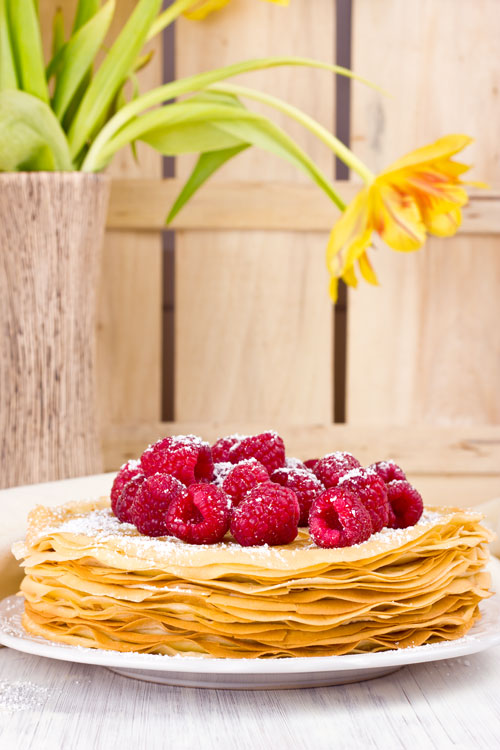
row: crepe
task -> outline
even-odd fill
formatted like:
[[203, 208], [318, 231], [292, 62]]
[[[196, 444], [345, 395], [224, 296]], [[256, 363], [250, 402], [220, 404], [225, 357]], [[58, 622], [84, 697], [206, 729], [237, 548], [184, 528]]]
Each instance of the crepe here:
[[108, 497], [97, 500], [69, 503], [58, 508], [37, 507], [29, 516], [26, 540], [13, 546], [16, 558], [22, 559], [26, 574], [20, 589], [25, 597], [24, 627], [30, 632], [61, 643], [124, 651], [240, 658], [310, 656], [366, 652], [413, 646], [462, 637], [480, 616], [479, 602], [490, 595], [490, 577], [484, 570], [492, 534], [480, 524], [481, 514], [460, 509], [428, 508], [416, 526], [400, 530], [384, 529], [362, 544], [340, 549], [317, 548], [304, 528], [292, 544], [278, 547], [242, 547], [229, 536], [217, 545], [188, 545], [173, 537], [153, 538], [141, 536], [132, 525], [120, 523], [111, 512]]

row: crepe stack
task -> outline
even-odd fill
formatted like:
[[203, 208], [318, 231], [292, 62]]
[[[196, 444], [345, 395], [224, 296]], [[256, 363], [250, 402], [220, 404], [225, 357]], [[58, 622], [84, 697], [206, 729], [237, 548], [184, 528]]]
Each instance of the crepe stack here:
[[21, 588], [25, 598], [24, 628], [55, 642], [121, 651], [242, 658], [336, 655], [407, 647], [462, 637], [480, 616], [478, 604], [489, 595], [490, 576], [483, 569], [488, 557], [487, 544], [491, 539], [491, 533], [480, 525], [481, 514], [450, 508], [426, 510], [417, 526], [401, 530], [385, 529], [362, 544], [342, 549], [321, 549], [314, 544], [305, 528], [291, 545], [279, 547], [241, 547], [230, 538], [217, 545], [193, 546], [171, 537], [155, 539], [139, 535], [134, 526], [122, 524], [112, 515], [107, 497], [53, 508], [38, 507], [30, 514], [26, 542], [15, 544], [14, 553], [23, 563], [26, 574]]

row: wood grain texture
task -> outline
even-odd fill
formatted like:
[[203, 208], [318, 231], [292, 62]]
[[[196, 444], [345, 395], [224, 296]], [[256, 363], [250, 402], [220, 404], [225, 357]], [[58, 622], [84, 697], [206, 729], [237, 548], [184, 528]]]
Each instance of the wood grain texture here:
[[[500, 312], [500, 237], [463, 235], [448, 240], [432, 238], [419, 254], [396, 254], [383, 247], [373, 258], [382, 287], [374, 290], [366, 285], [349, 295], [348, 375], [348, 421], [355, 423], [448, 424], [499, 423], [498, 383], [500, 375], [500, 338], [495, 331]], [[353, 87], [353, 147], [377, 171], [405, 152], [447, 133], [464, 132], [477, 138], [463, 159], [475, 165], [470, 177], [496, 183], [500, 176], [500, 151], [496, 128], [491, 126], [500, 116], [498, 89], [500, 66], [496, 50], [500, 19], [496, 0], [400, 3], [396, 0], [356, 0], [354, 19], [354, 69], [371, 76], [395, 96], [387, 98], [361, 87]]]
[[[210, 183], [196, 194], [173, 222], [172, 227], [179, 230], [280, 230], [299, 232], [328, 232], [339, 214], [329, 199], [313, 185], [279, 181], [222, 180]], [[175, 178], [161, 180], [133, 179], [113, 179], [107, 225], [109, 229], [154, 231], [164, 229], [166, 215], [183, 184], [183, 180]], [[500, 234], [500, 191], [471, 189], [471, 202], [465, 207], [461, 234]], [[333, 183], [346, 202], [351, 200], [359, 189], [359, 184], [352, 181], [338, 181]]]
[[[474, 505], [500, 495], [500, 428], [493, 426], [475, 426], [460, 428], [403, 427], [399, 426], [384, 427], [318, 424], [307, 427], [281, 423], [273, 425], [284, 438], [288, 454], [304, 459], [323, 455], [334, 450], [349, 450], [364, 464], [390, 457], [403, 466], [409, 477], [421, 491], [427, 504]], [[185, 423], [163, 423], [110, 427], [104, 436], [103, 451], [106, 471], [116, 470], [125, 460], [138, 457], [149, 443], [169, 434], [199, 434], [211, 443], [222, 435], [237, 432], [244, 434], [254, 434], [269, 427], [269, 423], [221, 422], [206, 423], [189, 422]]]
[[0, 360], [0, 424], [1, 458], [0, 487], [94, 473], [101, 468], [96, 396], [95, 325], [96, 292], [110, 181], [102, 176], [67, 173], [22, 173], [0, 176], [0, 319], [3, 333]]
[[[176, 264], [176, 419], [268, 419], [270, 423], [287, 415], [291, 421], [329, 420], [332, 410], [332, 315], [326, 292], [327, 280], [323, 257], [326, 237], [319, 234], [298, 237], [290, 232], [261, 233], [257, 221], [252, 232], [225, 231], [178, 232]], [[199, 24], [180, 21], [177, 30], [177, 74], [181, 76], [249, 57], [290, 54], [333, 60], [333, 6], [329, 0], [320, 0], [308, 6], [294, 2], [286, 9], [268, 3], [240, 0]], [[333, 121], [334, 81], [330, 74], [293, 68], [272, 70], [241, 77], [241, 82], [275, 93], [308, 111], [331, 129]], [[226, 166], [212, 181], [213, 186], [228, 178], [253, 181], [284, 180], [301, 184], [308, 179], [287, 163], [253, 148]], [[285, 127], [331, 175], [334, 161], [326, 148], [294, 123]], [[193, 161], [190, 157], [179, 159], [178, 174], [184, 178]], [[218, 212], [225, 211], [230, 216], [230, 207], [220, 206]]]
[[[162, 284], [162, 245], [160, 233], [142, 234], [132, 231], [109, 231], [106, 236], [103, 255], [102, 281], [99, 296], [98, 319], [98, 347], [100, 410], [102, 423], [161, 418], [161, 368]], [[162, 174], [162, 156], [143, 144], [138, 144], [136, 163], [129, 148], [119, 152], [107, 172], [114, 178], [140, 178], [159, 179]], [[161, 36], [146, 47], [154, 52], [152, 60], [138, 75], [140, 90], [143, 92], [162, 82], [162, 43]], [[120, 0], [117, 4], [110, 39], [116, 34], [137, 4], [135, 0]]]
[[[98, 335], [98, 371], [99, 413], [102, 424], [112, 421], [158, 419], [161, 415], [161, 336], [162, 314], [162, 246], [160, 233], [140, 234], [134, 231], [116, 231], [107, 231], [103, 250], [101, 282], [98, 299], [97, 331]], [[129, 150], [124, 150], [116, 156], [108, 172], [114, 178], [146, 178], [158, 180], [162, 175], [162, 157], [140, 142], [137, 146], [138, 159], [137, 164]], [[45, 54], [49, 59], [52, 35], [52, 20], [55, 9], [62, 6], [67, 35], [71, 29], [76, 0], [39, 0]], [[162, 36], [148, 44], [147, 49], [155, 53], [149, 65], [138, 73], [139, 86], [142, 92], [162, 82]], [[107, 49], [137, 4], [136, 0], [118, 0], [111, 29], [106, 41]], [[99, 61], [104, 54], [104, 49], [99, 56]]]
[[411, 750], [415, 747], [448, 749], [458, 747], [485, 750], [497, 747], [500, 730], [500, 713], [497, 699], [499, 683], [500, 646], [483, 653], [451, 660], [414, 665], [376, 680], [329, 688], [261, 692], [205, 690], [162, 686], [124, 678], [104, 668], [63, 662], [24, 654], [5, 648], [0, 650], [1, 687], [6, 697], [9, 684], [39, 686], [39, 706], [10, 713], [0, 708], [0, 742], [3, 747], [21, 747], [25, 750], [46, 750], [71, 746], [72, 750], [104, 750], [111, 747], [132, 746], [138, 750], [164, 750], [166, 741], [178, 750], [190, 750], [200, 745], [202, 736], [205, 750], [255, 750], [257, 740], [262, 746], [300, 750], [330, 750], [334, 738], [334, 746], [340, 750], [367, 748], [371, 750]]

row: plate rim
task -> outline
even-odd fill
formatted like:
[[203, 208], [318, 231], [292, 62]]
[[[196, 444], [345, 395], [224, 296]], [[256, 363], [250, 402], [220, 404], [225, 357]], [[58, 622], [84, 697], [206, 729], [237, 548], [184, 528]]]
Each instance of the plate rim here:
[[[311, 672], [330, 672], [374, 669], [443, 660], [474, 654], [500, 644], [500, 627], [486, 633], [474, 635], [474, 626], [466, 636], [456, 640], [401, 649], [362, 654], [300, 657], [287, 657], [276, 659], [225, 658], [131, 653], [62, 644], [50, 641], [41, 642], [25, 630], [26, 636], [11, 635], [2, 628], [2, 618], [8, 623], [10, 617], [17, 614], [22, 605], [23, 596], [15, 595], [0, 600], [0, 644], [21, 652], [58, 660], [99, 666], [165, 672], [178, 672], [220, 675], [241, 674], [254, 675], [301, 674]], [[500, 561], [492, 556], [486, 568], [491, 574], [494, 588], [500, 589]], [[496, 593], [489, 606], [495, 605], [496, 620], [500, 626], [500, 600]], [[481, 606], [488, 607], [488, 600]]]

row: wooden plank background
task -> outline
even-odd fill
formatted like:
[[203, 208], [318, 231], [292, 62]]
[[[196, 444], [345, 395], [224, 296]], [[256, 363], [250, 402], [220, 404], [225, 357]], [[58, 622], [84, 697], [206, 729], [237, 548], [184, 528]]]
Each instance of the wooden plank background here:
[[[332, 410], [332, 312], [326, 293], [327, 278], [323, 258], [326, 236], [314, 232], [298, 236], [291, 231], [262, 232], [257, 225], [253, 231], [177, 231], [176, 288], [175, 418], [179, 420], [268, 420], [269, 425], [282, 418], [294, 423], [331, 420]], [[255, 56], [298, 55], [334, 60], [334, 4], [329, 0], [317, 0], [311, 5], [293, 1], [288, 8], [247, 0], [239, 0], [200, 24], [181, 20], [176, 31], [176, 68], [178, 77]], [[240, 81], [283, 97], [300, 106], [332, 129], [334, 120], [334, 82], [331, 75], [309, 70], [277, 69], [240, 77]], [[213, 180], [214, 186], [227, 179], [284, 180], [292, 186], [308, 180], [288, 163], [253, 149], [230, 163]], [[330, 176], [333, 172], [333, 158], [327, 149], [293, 123], [288, 129]], [[185, 177], [193, 159], [178, 159], [177, 175]], [[275, 121], [283, 124], [283, 118], [276, 116]]]
[[[422, 253], [400, 254], [381, 249], [374, 258], [382, 286], [378, 289], [365, 286], [349, 296], [348, 381], [347, 420], [352, 423], [449, 424], [500, 423], [500, 337], [495, 331], [500, 314], [500, 236], [460, 236], [450, 239], [431, 238]], [[397, 0], [355, 0], [353, 24], [354, 68], [373, 77], [394, 96], [390, 99], [359, 85], [353, 88], [353, 149], [377, 171], [405, 152], [447, 133], [464, 132], [477, 138], [463, 159], [475, 165], [470, 177], [500, 184], [500, 150], [496, 123], [500, 122], [500, 57], [498, 53], [500, 18], [498, 0], [421, 0], [402, 3]]]

